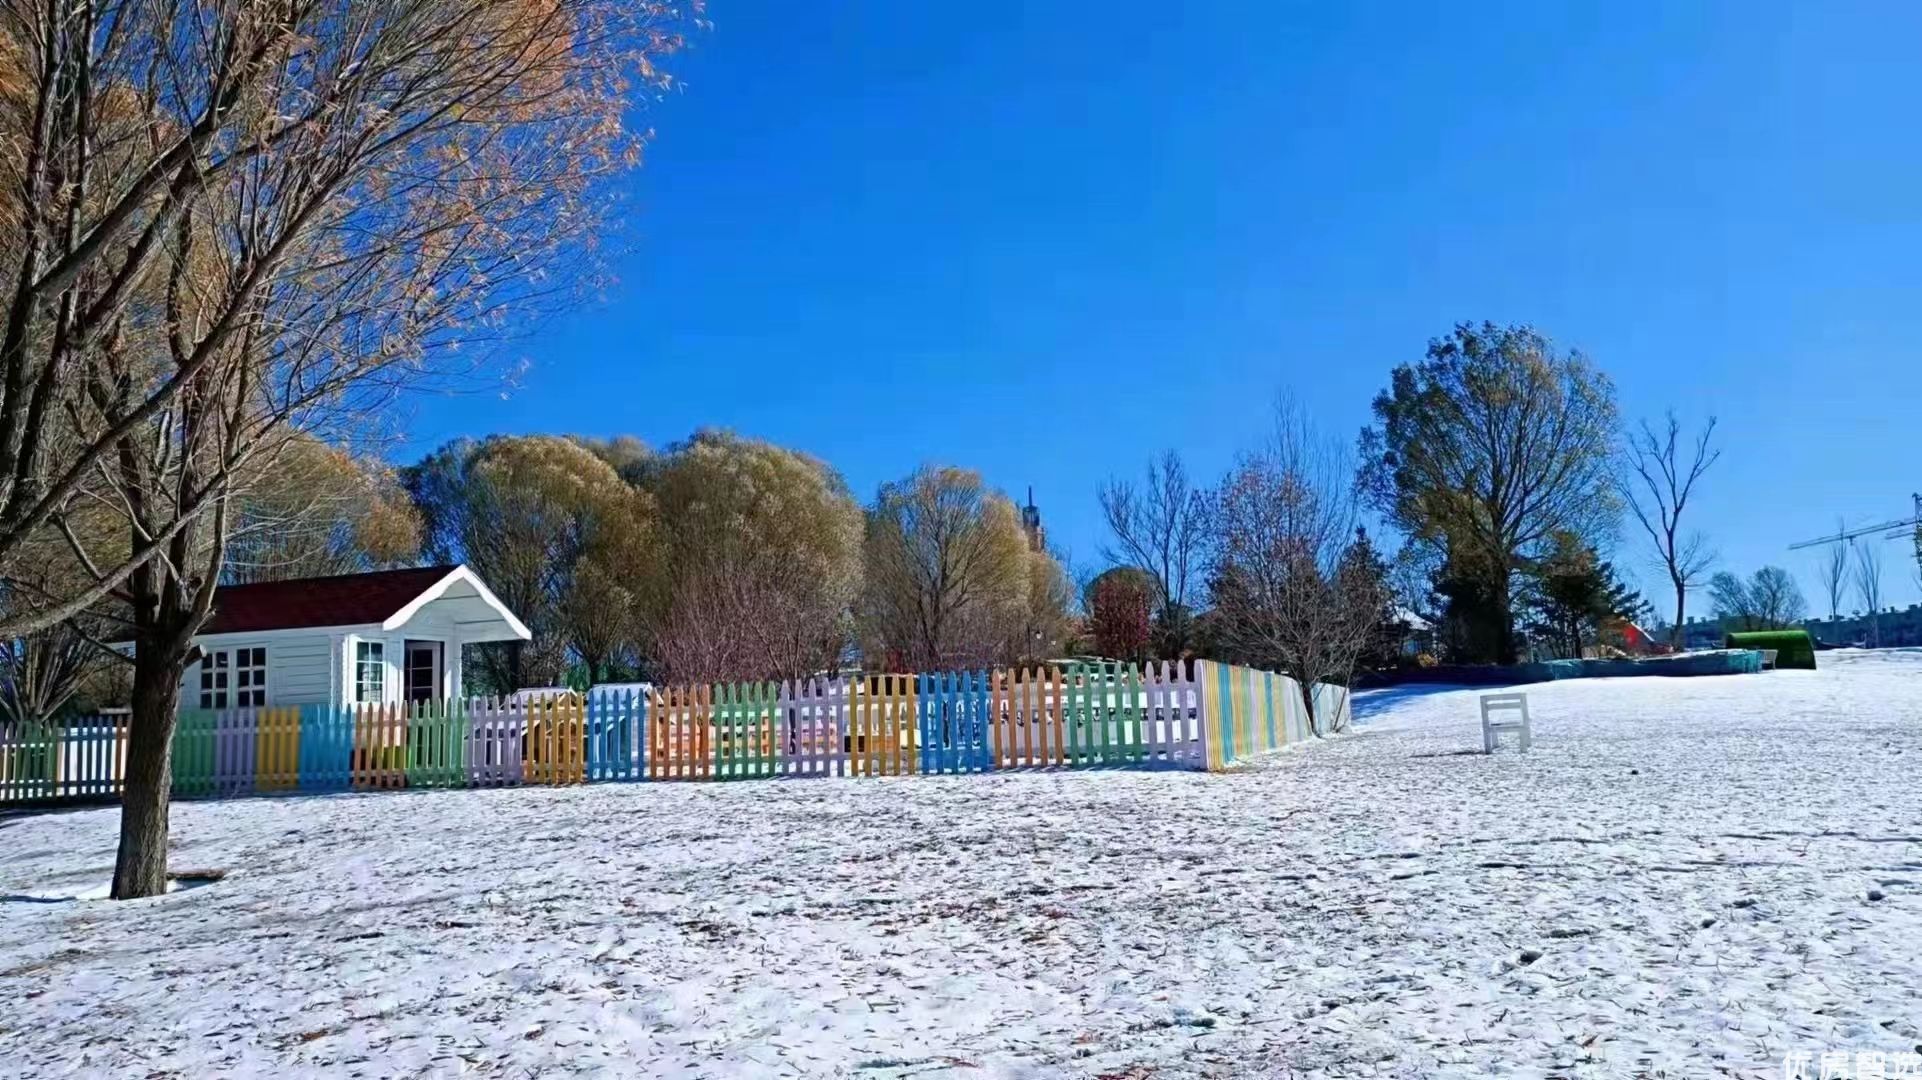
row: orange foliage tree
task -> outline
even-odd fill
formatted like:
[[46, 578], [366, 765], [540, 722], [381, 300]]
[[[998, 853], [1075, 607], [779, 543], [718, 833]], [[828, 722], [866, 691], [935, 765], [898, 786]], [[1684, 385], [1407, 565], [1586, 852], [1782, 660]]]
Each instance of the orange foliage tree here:
[[[50, 533], [68, 544], [87, 573], [82, 588], [8, 603], [0, 630], [15, 636], [56, 624], [104, 601], [128, 605], [136, 647], [131, 738], [115, 897], [150, 896], [164, 888], [172, 719], [193, 636], [209, 614], [241, 478], [266, 473], [298, 434], [356, 433], [406, 386], [471, 373], [513, 308], [566, 296], [604, 222], [609, 178], [636, 163], [648, 133], [628, 122], [636, 103], [673, 85], [659, 66], [701, 17], [697, 0], [379, 0], [0, 0], [0, 453], [0, 580], [21, 553]], [[68, 521], [79, 507], [112, 506], [124, 525], [115, 544], [94, 545]]]

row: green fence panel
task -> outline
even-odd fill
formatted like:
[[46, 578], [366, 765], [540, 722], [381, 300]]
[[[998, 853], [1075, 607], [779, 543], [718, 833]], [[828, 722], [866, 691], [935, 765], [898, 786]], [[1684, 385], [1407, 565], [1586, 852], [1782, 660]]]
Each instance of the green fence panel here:
[[206, 796], [214, 793], [216, 725], [217, 714], [209, 710], [188, 710], [180, 713], [176, 720], [172, 751], [172, 793], [179, 796]]

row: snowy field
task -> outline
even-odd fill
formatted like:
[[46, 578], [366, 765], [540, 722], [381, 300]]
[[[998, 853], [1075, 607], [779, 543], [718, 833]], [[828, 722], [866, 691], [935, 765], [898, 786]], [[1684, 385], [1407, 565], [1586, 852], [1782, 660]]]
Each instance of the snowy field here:
[[1787, 1051], [1915, 1051], [1922, 1029], [1922, 652], [1823, 653], [1824, 670], [1713, 678], [1600, 680], [1532, 686], [1536, 749], [1481, 757], [1473, 691], [1386, 691], [1362, 698], [1360, 732], [1229, 775], [1097, 773], [409, 793], [189, 804], [176, 807], [174, 868], [230, 870], [226, 881], [132, 904], [45, 899], [97, 887], [109, 876], [116, 822], [109, 810], [0, 819], [0, 1074], [62, 1076], [1074, 1076], [1133, 1079], [1214, 1076], [1781, 1076]]

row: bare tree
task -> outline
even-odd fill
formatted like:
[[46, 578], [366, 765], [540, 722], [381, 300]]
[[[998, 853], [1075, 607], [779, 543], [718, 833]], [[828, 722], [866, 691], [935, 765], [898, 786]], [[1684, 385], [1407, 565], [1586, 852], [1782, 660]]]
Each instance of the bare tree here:
[[1715, 615], [1723, 623], [1724, 629], [1740, 632], [1784, 629], [1805, 617], [1806, 603], [1793, 575], [1781, 567], [1765, 566], [1756, 571], [1747, 582], [1732, 572], [1719, 572], [1712, 577], [1708, 587]]
[[1349, 685], [1358, 661], [1377, 633], [1389, 592], [1379, 568], [1368, 572], [1352, 556], [1359, 512], [1352, 485], [1353, 465], [1340, 443], [1319, 437], [1300, 408], [1285, 400], [1278, 404], [1271, 438], [1262, 449], [1245, 457], [1220, 487], [1216, 511], [1216, 559], [1211, 592], [1214, 615], [1229, 653], [1296, 679], [1312, 732], [1321, 733], [1325, 725], [1317, 710], [1316, 687], [1326, 684]]
[[[1820, 567], [1821, 580], [1827, 595], [1831, 620], [1838, 619], [1846, 593], [1849, 575], [1849, 545], [1839, 541], [1827, 547]], [[1838, 535], [1846, 533], [1846, 524], [1838, 517], [1837, 526]]]
[[[0, 635], [45, 628], [111, 598], [129, 607], [135, 645], [134, 699], [115, 897], [152, 895], [164, 888], [173, 716], [193, 637], [210, 613], [243, 476], [265, 474], [296, 431], [351, 430], [420, 378], [465, 370], [510, 307], [555, 297], [605, 204], [605, 178], [636, 160], [644, 136], [626, 126], [635, 86], [664, 86], [653, 61], [677, 47], [680, 10], [652, 0], [241, 0], [207, 7], [170, 0], [0, 0], [0, 56], [18, 58], [11, 108], [0, 109], [0, 201], [0, 309], [0, 579], [25, 545], [49, 530], [67, 540], [91, 578], [84, 588], [8, 617]], [[124, 543], [89, 548], [69, 517], [106, 506], [125, 520]]]
[[1659, 432], [1645, 420], [1626, 440], [1626, 475], [1617, 479], [1625, 504], [1646, 533], [1674, 591], [1676, 607], [1671, 640], [1677, 650], [1683, 647], [1686, 595], [1701, 583], [1701, 577], [1717, 557], [1700, 531], [1681, 532], [1680, 522], [1698, 480], [1718, 460], [1720, 451], [1710, 445], [1717, 421], [1711, 415], [1698, 435], [1686, 444], [1681, 437], [1681, 425], [1672, 411], [1667, 414], [1665, 429]]
[[1149, 463], [1141, 486], [1115, 478], [1099, 491], [1099, 502], [1115, 543], [1103, 553], [1111, 564], [1137, 566], [1153, 578], [1157, 649], [1167, 658], [1179, 657], [1191, 641], [1193, 620], [1190, 595], [1192, 581], [1205, 569], [1210, 538], [1208, 493], [1192, 484], [1184, 464], [1176, 452], [1171, 449]]
[[1857, 596], [1869, 618], [1869, 635], [1868, 644], [1872, 647], [1879, 647], [1879, 616], [1883, 602], [1882, 583], [1883, 564], [1880, 549], [1871, 542], [1856, 545], [1856, 555], [1853, 578]]
[[1783, 629], [1792, 627], [1806, 617], [1807, 605], [1795, 577], [1782, 567], [1770, 565], [1758, 569], [1752, 577], [1749, 590], [1761, 629]]
[[1762, 629], [1748, 583], [1734, 572], [1722, 571], [1714, 574], [1708, 585], [1713, 614], [1721, 623], [1724, 630], [1747, 631]]

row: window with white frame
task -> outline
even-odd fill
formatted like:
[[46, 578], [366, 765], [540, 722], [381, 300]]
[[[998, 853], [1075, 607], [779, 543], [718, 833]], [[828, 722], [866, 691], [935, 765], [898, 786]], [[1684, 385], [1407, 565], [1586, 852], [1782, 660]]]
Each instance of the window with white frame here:
[[206, 709], [261, 707], [266, 704], [267, 688], [267, 649], [263, 645], [230, 649], [206, 651], [200, 662], [199, 708]]
[[360, 641], [356, 643], [355, 664], [355, 701], [367, 703], [377, 703], [383, 701], [384, 675], [385, 668], [383, 643], [376, 641]]

